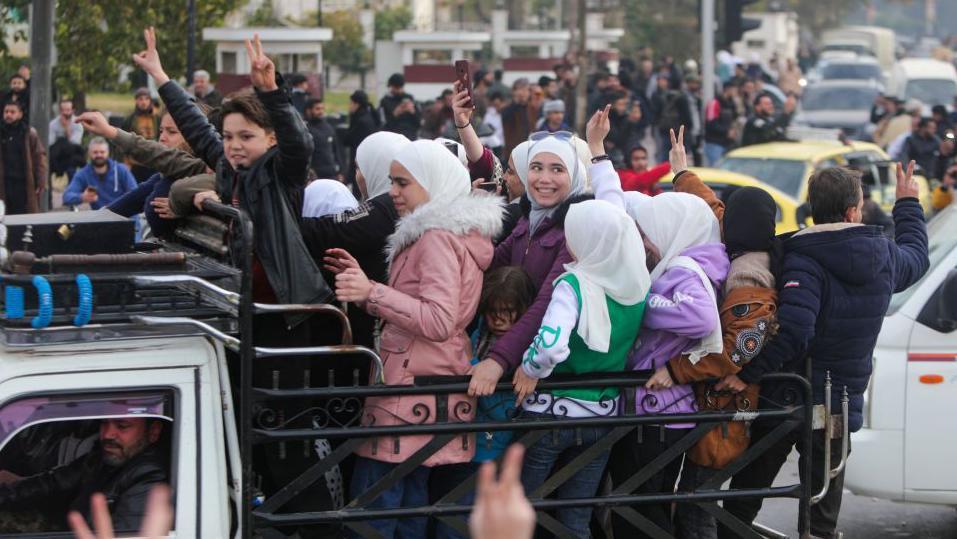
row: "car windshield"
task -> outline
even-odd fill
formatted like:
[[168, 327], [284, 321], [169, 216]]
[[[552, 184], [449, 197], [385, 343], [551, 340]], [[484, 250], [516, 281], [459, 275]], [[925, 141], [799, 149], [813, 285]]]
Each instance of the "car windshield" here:
[[905, 99], [917, 99], [927, 106], [940, 105], [950, 105], [957, 94], [957, 85], [954, 81], [943, 79], [919, 79], [908, 81], [905, 91]]
[[875, 88], [844, 87], [808, 87], [802, 97], [802, 108], [807, 111], [826, 110], [839, 110], [843, 111], [862, 110], [869, 110], [878, 92]]
[[844, 79], [867, 80], [879, 80], [883, 77], [879, 65], [869, 64], [828, 64], [822, 68], [821, 73], [822, 79]]
[[798, 198], [806, 172], [806, 167], [804, 161], [777, 159], [743, 158], [730, 157], [719, 162], [718, 168], [754, 177], [776, 188], [793, 197]]
[[893, 315], [900, 309], [920, 286], [923, 281], [939, 264], [942, 260], [957, 247], [957, 235], [953, 234], [954, 227], [957, 227], [957, 207], [951, 207], [944, 210], [929, 222], [927, 226], [928, 232], [929, 268], [922, 279], [905, 290], [893, 296], [889, 305], [887, 316]]

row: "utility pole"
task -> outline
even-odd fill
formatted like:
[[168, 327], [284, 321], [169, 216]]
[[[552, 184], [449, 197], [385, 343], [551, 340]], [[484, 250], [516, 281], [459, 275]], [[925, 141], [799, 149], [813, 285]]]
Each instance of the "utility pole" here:
[[[577, 0], [577, 12], [578, 32], [579, 36], [577, 53], [578, 75], [576, 89], [576, 105], [575, 107], [578, 132], [581, 134], [585, 134], [585, 127], [589, 119], [587, 116], [587, 88], [588, 66], [587, 35], [587, 26], [586, 22], [587, 6], [587, 0]], [[569, 32], [573, 32], [571, 27]]]
[[322, 27], [323, 22], [322, 11], [322, 0], [317, 0], [317, 20], [316, 18], [317, 27]]
[[924, 32], [926, 36], [932, 36], [936, 35], [937, 4], [936, 0], [925, 0], [925, 27]]
[[[53, 23], [55, 11], [55, 0], [33, 0], [31, 13], [30, 52], [32, 63], [30, 87], [30, 117], [31, 123], [38, 133], [41, 144], [47, 145], [49, 122], [51, 118], [52, 90], [52, 72]], [[51, 191], [47, 178], [37, 178], [44, 183], [46, 196], [40, 201], [41, 211], [50, 209]]]
[[701, 5], [702, 51], [702, 60], [701, 64], [702, 76], [702, 94], [703, 110], [699, 112], [703, 124], [706, 120], [706, 111], [715, 94], [716, 85], [715, 66], [715, 0], [702, 0]]
[[195, 70], [195, 49], [196, 27], [196, 0], [187, 0], [188, 17], [187, 24], [188, 39], [187, 40], [187, 60], [186, 81], [187, 87], [193, 84], [193, 74]]

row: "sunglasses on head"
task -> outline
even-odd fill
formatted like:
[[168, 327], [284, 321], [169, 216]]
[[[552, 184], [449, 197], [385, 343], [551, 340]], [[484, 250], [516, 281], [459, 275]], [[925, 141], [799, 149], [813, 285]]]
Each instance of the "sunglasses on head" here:
[[558, 139], [570, 142], [575, 135], [571, 132], [567, 131], [558, 131], [554, 132], [544, 131], [538, 131], [530, 134], [528, 140], [532, 142], [537, 142], [545, 139], [549, 137], [554, 137]]
[[574, 169], [570, 173], [570, 177], [573, 179], [578, 172], [578, 164], [580, 160], [577, 156], [577, 152], [572, 140], [575, 136], [574, 133], [567, 131], [558, 131], [554, 132], [542, 131], [538, 131], [530, 135], [528, 140], [534, 143], [528, 148], [529, 156], [536, 144], [550, 137], [566, 142], [572, 149], [574, 157]]

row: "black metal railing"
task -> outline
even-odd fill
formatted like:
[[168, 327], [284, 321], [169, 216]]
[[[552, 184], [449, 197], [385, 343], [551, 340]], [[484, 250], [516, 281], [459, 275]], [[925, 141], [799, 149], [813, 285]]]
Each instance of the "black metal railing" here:
[[[800, 532], [809, 531], [809, 510], [812, 496], [810, 451], [801, 455], [801, 477], [795, 484], [753, 489], [721, 488], [735, 474], [787, 436], [800, 438], [810, 446], [813, 424], [812, 393], [806, 377], [783, 373], [768, 375], [761, 383], [779, 386], [773, 400], [763, 396], [757, 403], [739, 403], [736, 409], [680, 414], [654, 414], [654, 406], [643, 407], [639, 415], [634, 391], [648, 380], [648, 372], [611, 373], [572, 377], [554, 376], [540, 382], [537, 389], [543, 392], [573, 388], [618, 388], [622, 406], [608, 404], [595, 414], [572, 418], [562, 411], [560, 398], [552, 403], [550, 420], [517, 411], [501, 421], [472, 421], [473, 404], [462, 408], [460, 396], [466, 392], [468, 381], [465, 377], [423, 377], [404, 387], [383, 384], [381, 359], [373, 351], [353, 344], [344, 313], [333, 306], [261, 305], [252, 300], [253, 227], [247, 215], [237, 208], [207, 201], [205, 211], [229, 223], [230, 261], [241, 273], [239, 292], [221, 294], [237, 320], [238, 338], [205, 327], [208, 334], [223, 341], [238, 355], [238, 409], [240, 448], [242, 459], [242, 508], [237, 520], [242, 537], [255, 537], [263, 529], [319, 526], [340, 528], [367, 537], [379, 537], [370, 520], [430, 517], [465, 534], [471, 506], [467, 501], [475, 483], [474, 474], [431, 503], [407, 507], [379, 508], [375, 499], [451, 442], [473, 443], [472, 434], [507, 430], [516, 434], [514, 442], [529, 446], [560, 429], [602, 428], [606, 434], [576, 457], [553, 470], [543, 484], [528, 495], [537, 513], [538, 525], [556, 537], [575, 537], [553, 514], [569, 507], [589, 507], [612, 512], [652, 538], [669, 536], [634, 508], [653, 503], [695, 504], [742, 538], [763, 536], [717, 504], [722, 500], [753, 498], [795, 498]], [[723, 424], [760, 421], [771, 431], [693, 491], [634, 493], [643, 482], [686, 453], [711, 430]], [[578, 471], [630, 436], [640, 439], [647, 427], [681, 423], [696, 424], [671, 446], [628, 477], [612, 477], [612, 487], [590, 497], [558, 500], [553, 494]], [[331, 508], [320, 510], [289, 510], [293, 503], [331, 473], [347, 470], [357, 449], [376, 440], [394, 441], [404, 436], [431, 436], [430, 440], [362, 492], [354, 492]], [[252, 338], [258, 314], [307, 312], [334, 316], [344, 329], [340, 346], [257, 347]], [[263, 497], [257, 480], [266, 471], [254, 468], [254, 451], [269, 446], [316, 442], [320, 441], [329, 449]], [[309, 372], [300, 388], [263, 387], [254, 383], [253, 373], [258, 361], [295, 358]], [[423, 411], [413, 419], [381, 425], [368, 420], [365, 404], [367, 397], [418, 397]], [[343, 358], [351, 358], [352, 366], [331, 367]], [[496, 391], [511, 392], [511, 385], [502, 381]], [[395, 444], [381, 443], [384, 452]]]
[[[528, 446], [557, 429], [606, 428], [610, 432], [575, 460], [553, 471], [541, 488], [528, 494], [538, 514], [538, 524], [557, 537], [575, 537], [549, 512], [569, 507], [607, 507], [653, 538], [669, 536], [634, 510], [634, 506], [651, 503], [696, 503], [728, 528], [744, 537], [762, 537], [715, 503], [720, 500], [736, 498], [793, 498], [799, 501], [800, 520], [806, 524], [810, 494], [809, 465], [803, 467], [806, 477], [794, 485], [731, 491], [720, 486], [779, 439], [797, 429], [809, 440], [811, 390], [805, 378], [791, 374], [771, 374], [765, 381], [783, 387], [783, 400], [773, 403], [764, 399], [758, 409], [664, 415], [635, 415], [635, 389], [645, 383], [649, 373], [618, 373], [599, 376], [563, 377], [541, 381], [538, 390], [614, 387], [621, 389], [623, 407], [588, 417], [561, 417], [553, 406], [554, 420], [530, 419], [520, 412], [505, 421], [468, 422], [449, 408], [448, 396], [466, 392], [466, 379], [430, 377], [409, 386], [362, 385], [346, 387], [331, 386], [299, 389], [250, 388], [251, 397], [262, 402], [311, 399], [316, 428], [288, 428], [280, 424], [261, 423], [253, 425], [249, 434], [254, 445], [322, 438], [337, 448], [253, 511], [254, 528], [338, 524], [366, 537], [379, 536], [367, 523], [371, 520], [422, 517], [433, 517], [465, 533], [470, 505], [459, 503], [474, 487], [474, 475], [436, 502], [425, 506], [379, 509], [371, 506], [376, 497], [421, 465], [438, 450], [463, 435], [493, 431], [512, 431], [520, 434], [514, 441]], [[396, 467], [394, 471], [335, 510], [301, 513], [283, 513], [278, 510], [326, 473], [345, 462], [354, 451], [372, 439], [391, 440], [410, 435], [432, 435], [432, 440]], [[632, 494], [636, 487], [686, 452], [716, 425], [734, 421], [762, 421], [776, 424], [769, 434], [693, 492]], [[628, 436], [640, 436], [644, 426], [696, 423], [681, 439], [632, 476], [614, 478], [615, 487], [610, 493], [577, 499], [548, 499], [558, 487], [583, 467]], [[422, 409], [446, 410], [446, 414], [421, 414], [417, 421], [385, 426], [370, 426], [363, 420], [362, 400], [368, 397], [409, 396], [420, 396]], [[511, 391], [510, 384], [500, 383], [498, 391]]]

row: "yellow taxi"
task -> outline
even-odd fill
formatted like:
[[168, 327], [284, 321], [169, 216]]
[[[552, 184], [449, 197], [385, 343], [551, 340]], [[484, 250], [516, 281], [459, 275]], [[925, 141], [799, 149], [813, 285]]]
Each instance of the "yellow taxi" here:
[[[779, 190], [803, 204], [807, 199], [808, 180], [815, 171], [832, 166], [850, 166], [871, 173], [864, 176], [864, 183], [870, 187], [872, 198], [886, 211], [890, 212], [896, 199], [896, 163], [877, 145], [865, 142], [850, 142], [846, 145], [838, 141], [824, 140], [816, 141], [778, 142], [754, 145], [732, 150], [716, 166], [721, 169], [751, 176]], [[926, 177], [917, 177], [920, 188], [920, 201], [926, 212], [931, 212], [931, 191]]]
[[[776, 233], [781, 234], [797, 230], [796, 211], [799, 204], [793, 197], [789, 196], [778, 189], [749, 176], [715, 168], [691, 167], [690, 169], [722, 199], [726, 198], [725, 191], [730, 188], [747, 187], [756, 187], [767, 191], [773, 198], [777, 206], [776, 223]], [[671, 182], [673, 174], [669, 173], [659, 181], [659, 187], [666, 191], [672, 190], [673, 186]]]

